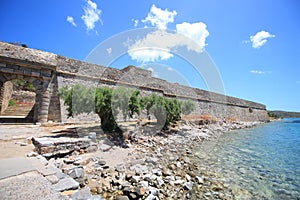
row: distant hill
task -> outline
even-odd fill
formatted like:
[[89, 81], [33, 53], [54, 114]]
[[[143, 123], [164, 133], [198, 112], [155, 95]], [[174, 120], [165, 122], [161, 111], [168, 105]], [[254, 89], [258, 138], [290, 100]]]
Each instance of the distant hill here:
[[271, 115], [276, 116], [280, 118], [300, 118], [300, 112], [296, 112], [280, 111], [268, 111], [270, 117]]

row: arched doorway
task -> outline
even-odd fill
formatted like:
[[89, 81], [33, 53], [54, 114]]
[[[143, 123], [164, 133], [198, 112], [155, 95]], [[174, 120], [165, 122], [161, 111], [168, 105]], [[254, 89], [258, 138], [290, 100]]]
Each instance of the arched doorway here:
[[36, 93], [33, 83], [27, 80], [21, 79], [13, 79], [4, 83], [4, 87], [2, 87], [2, 96], [3, 96], [1, 104], [0, 120], [7, 123], [11, 122], [32, 123], [34, 122], [34, 109]]
[[0, 103], [1, 107], [0, 112], [0, 123], [35, 123], [38, 119], [39, 95], [38, 91], [43, 83], [42, 81], [33, 77], [22, 76], [18, 76], [11, 74], [7, 74], [9, 75], [4, 75], [0, 76]]

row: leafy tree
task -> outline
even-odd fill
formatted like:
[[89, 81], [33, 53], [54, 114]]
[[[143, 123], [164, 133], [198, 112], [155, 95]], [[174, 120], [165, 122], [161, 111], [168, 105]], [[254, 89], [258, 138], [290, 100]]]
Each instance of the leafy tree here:
[[140, 97], [139, 96], [140, 92], [137, 90], [136, 90], [129, 88], [123, 87], [119, 87], [113, 91], [112, 102], [112, 106], [115, 108], [119, 109], [122, 113], [124, 121], [126, 121], [128, 117], [132, 118], [134, 114], [135, 113], [139, 115], [141, 111]]
[[157, 123], [166, 128], [172, 123], [174, 123], [180, 119], [181, 111], [185, 114], [191, 113], [194, 108], [194, 104], [189, 101], [181, 102], [174, 98], [168, 98], [154, 94], [141, 98], [140, 95], [140, 91], [122, 87], [115, 90], [107, 87], [99, 88], [85, 86], [77, 84], [72, 86], [71, 88], [65, 87], [61, 88], [58, 93], [64, 101], [64, 104], [67, 105], [68, 117], [69, 117], [83, 113], [88, 113], [93, 112], [97, 113], [101, 121], [101, 128], [105, 131], [120, 131], [115, 120], [119, 110], [122, 111], [124, 119], [131, 117], [135, 114], [140, 114], [141, 110], [145, 109], [147, 111], [147, 115], [153, 114], [157, 120]]
[[120, 131], [117, 124], [115, 120], [118, 113], [118, 112], [115, 107], [112, 107], [112, 95], [113, 91], [111, 88], [105, 87], [103, 88], [98, 88], [96, 89], [95, 102], [95, 111], [99, 116], [101, 120], [101, 128], [105, 131]]
[[186, 101], [181, 101], [180, 103], [181, 111], [184, 115], [188, 115], [189, 114], [194, 110], [195, 106], [195, 105], [192, 101], [188, 100]]
[[112, 89], [107, 87], [101, 88], [87, 87], [79, 84], [75, 84], [70, 88], [64, 87], [59, 90], [58, 95], [61, 96], [64, 101], [64, 104], [67, 105], [68, 117], [74, 116], [83, 113], [89, 113], [93, 112], [97, 113], [100, 118], [101, 122], [101, 128], [105, 131], [120, 131], [116, 123], [113, 113], [117, 114], [117, 110], [113, 112], [111, 105], [112, 93]]
[[91, 87], [86, 87], [82, 85], [78, 84], [76, 84], [70, 88], [66, 87], [61, 88], [59, 91], [58, 95], [62, 97], [64, 101], [64, 104], [67, 105], [68, 117], [69, 117], [83, 113], [90, 113], [94, 111], [95, 109], [94, 105], [95, 95], [95, 88]]
[[131, 95], [131, 90], [128, 88], [124, 87], [120, 87], [116, 89], [115, 88], [112, 94], [112, 105], [113, 107], [118, 109], [121, 110], [123, 117], [124, 121], [126, 121], [129, 115], [129, 111], [128, 106], [129, 99]]
[[143, 106], [146, 110], [148, 115], [153, 114], [157, 120], [157, 123], [163, 125], [164, 128], [167, 128], [170, 124], [180, 120], [180, 113], [181, 113], [179, 101], [177, 99], [169, 98], [164, 97], [153, 94], [152, 95], [142, 98], [141, 102]]
[[129, 105], [129, 116], [132, 118], [135, 112], [139, 116], [142, 110], [141, 100], [140, 96], [140, 92], [139, 90], [135, 90], [131, 95], [130, 99], [129, 100], [128, 107]]
[[167, 116], [166, 121], [166, 122], [165, 126], [169, 126], [172, 123], [174, 123], [180, 120], [181, 119], [180, 114], [181, 114], [180, 103], [177, 99], [173, 98], [165, 98], [165, 107]]

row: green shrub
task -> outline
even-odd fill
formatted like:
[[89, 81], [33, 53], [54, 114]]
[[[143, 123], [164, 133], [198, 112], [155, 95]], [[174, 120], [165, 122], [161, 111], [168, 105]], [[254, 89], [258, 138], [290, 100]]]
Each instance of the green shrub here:
[[16, 79], [11, 81], [13, 84], [14, 90], [21, 90], [35, 92], [35, 88], [33, 84], [31, 82], [24, 80], [20, 79]]
[[15, 100], [9, 100], [8, 106], [13, 106], [17, 104]]
[[278, 119], [279, 118], [278, 115], [277, 115], [274, 113], [268, 112], [268, 116], [272, 118]]
[[185, 100], [187, 101], [182, 101], [180, 102], [181, 112], [185, 115], [189, 115], [187, 114], [193, 113], [191, 112], [195, 109], [195, 105], [192, 101], [188, 100]]

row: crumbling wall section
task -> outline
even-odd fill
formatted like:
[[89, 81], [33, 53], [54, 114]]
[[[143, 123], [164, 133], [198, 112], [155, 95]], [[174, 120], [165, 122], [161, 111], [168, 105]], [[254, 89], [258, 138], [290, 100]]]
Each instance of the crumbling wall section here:
[[6, 81], [6, 82], [2, 84], [1, 90], [0, 93], [1, 91], [1, 96], [0, 101], [1, 109], [0, 107], [1, 112], [0, 114], [3, 114], [5, 110], [6, 110], [9, 105], [9, 102], [11, 98], [13, 91], [13, 83], [10, 81]]

